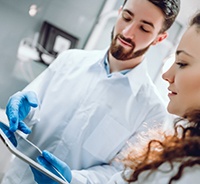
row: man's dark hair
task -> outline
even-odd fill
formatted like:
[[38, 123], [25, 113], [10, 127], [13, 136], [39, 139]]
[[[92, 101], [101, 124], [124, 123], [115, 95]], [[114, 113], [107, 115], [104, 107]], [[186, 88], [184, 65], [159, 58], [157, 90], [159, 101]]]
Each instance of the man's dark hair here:
[[[161, 31], [159, 32], [163, 32], [169, 29], [174, 22], [180, 10], [180, 0], [147, 0], [152, 3], [159, 8], [163, 12], [165, 20]], [[123, 7], [126, 4], [127, 0], [124, 0]]]

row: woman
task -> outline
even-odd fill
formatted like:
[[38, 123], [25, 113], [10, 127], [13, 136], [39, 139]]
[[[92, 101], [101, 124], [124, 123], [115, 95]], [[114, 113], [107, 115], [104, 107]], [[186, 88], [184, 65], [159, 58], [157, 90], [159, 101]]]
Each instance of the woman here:
[[190, 183], [193, 184], [200, 183], [200, 12], [198, 12], [192, 20], [189, 27], [182, 37], [176, 52], [176, 60], [169, 70], [163, 74], [163, 79], [169, 82], [169, 94], [168, 94], [170, 101], [167, 108], [170, 113], [175, 114], [181, 117], [175, 122], [173, 134], [161, 133], [157, 130], [150, 131], [151, 135], [157, 135], [158, 138], [150, 140], [144, 148], [140, 146], [142, 151], [138, 151], [138, 146], [134, 146], [127, 154], [123, 159], [123, 163], [125, 164], [125, 170], [122, 174], [117, 174], [110, 180], [109, 184], [121, 184], [127, 183], [136, 184], [140, 183], [145, 184], [186, 184]]

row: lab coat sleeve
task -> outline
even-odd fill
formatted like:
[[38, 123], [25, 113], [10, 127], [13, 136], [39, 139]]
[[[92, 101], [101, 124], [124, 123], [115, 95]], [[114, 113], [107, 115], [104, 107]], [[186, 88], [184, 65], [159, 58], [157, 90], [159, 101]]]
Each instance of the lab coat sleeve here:
[[70, 184], [105, 184], [109, 181], [112, 176], [113, 175], [118, 171], [115, 166], [109, 165], [102, 165], [100, 166], [96, 166], [89, 168], [85, 170], [72, 170], [72, 180]]
[[22, 90], [25, 91], [31, 91], [35, 92], [38, 98], [39, 104], [39, 106], [36, 108], [32, 108], [29, 114], [24, 121], [29, 125], [27, 126], [31, 126], [37, 122], [38, 122], [40, 111], [39, 113], [40, 108], [40, 103], [41, 105], [46, 92], [47, 89], [48, 91], [48, 86], [55, 74], [60, 71], [63, 66], [68, 64], [67, 61], [68, 61], [67, 58], [70, 57], [70, 52], [72, 51], [66, 51], [62, 53], [61, 53], [49, 67], [44, 71], [35, 79], [27, 86]]
[[42, 99], [45, 93], [45, 91], [48, 87], [48, 86], [55, 74], [61, 70], [64, 65], [67, 65], [68, 58], [70, 54], [67, 53], [71, 51], [66, 51], [62, 53], [61, 53], [50, 66], [46, 69], [27, 86], [22, 90], [25, 91], [33, 91]]

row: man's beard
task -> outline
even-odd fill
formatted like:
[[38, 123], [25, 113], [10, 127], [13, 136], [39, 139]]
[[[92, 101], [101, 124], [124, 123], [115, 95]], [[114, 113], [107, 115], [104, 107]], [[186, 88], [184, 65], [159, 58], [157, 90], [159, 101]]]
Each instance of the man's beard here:
[[[115, 59], [120, 60], [128, 60], [136, 58], [140, 56], [141, 56], [146, 53], [146, 52], [149, 48], [152, 45], [150, 44], [146, 47], [135, 52], [134, 51], [135, 47], [135, 43], [130, 39], [125, 38], [123, 35], [119, 34], [116, 35], [114, 39], [113, 37], [114, 37], [113, 31], [114, 33], [114, 29], [113, 28], [111, 35], [112, 42], [111, 43], [110, 48], [110, 52]], [[125, 48], [120, 45], [117, 45], [117, 38], [119, 37], [123, 40], [132, 45], [132, 49], [131, 49], [128, 51], [127, 52]]]

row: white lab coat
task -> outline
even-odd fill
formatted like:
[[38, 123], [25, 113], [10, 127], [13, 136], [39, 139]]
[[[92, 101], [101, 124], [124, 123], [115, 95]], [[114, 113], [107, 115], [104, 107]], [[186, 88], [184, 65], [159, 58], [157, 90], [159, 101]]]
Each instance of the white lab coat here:
[[[98, 51], [68, 50], [60, 55], [43, 73], [23, 90], [28, 90], [35, 91], [38, 96], [40, 104], [39, 108], [33, 110], [26, 119], [27, 124], [32, 126], [32, 132], [29, 137], [30, 140], [43, 150], [46, 149], [68, 164], [71, 168], [74, 177], [71, 183], [88, 183], [102, 184], [107, 182], [111, 176], [116, 172], [116, 168], [108, 164], [126, 143], [128, 139], [138, 131], [143, 129], [142, 123], [148, 123], [150, 127], [155, 123], [162, 123], [167, 114], [163, 103], [159, 95], [148, 74], [144, 63], [140, 64], [124, 76], [120, 72], [114, 73], [112, 77], [108, 78], [103, 62], [108, 50]], [[32, 174], [28, 165], [22, 161], [16, 160], [7, 174], [6, 179], [4, 179], [3, 184], [33, 184]]]
[[[168, 184], [170, 179], [177, 173], [178, 169], [178, 168], [180, 164], [174, 164], [174, 167], [171, 171], [168, 163], [164, 163], [158, 168], [160, 169], [150, 174], [149, 175], [149, 171], [145, 171], [140, 174], [139, 177], [138, 181], [134, 182], [129, 183], [131, 184]], [[200, 166], [198, 165], [197, 165], [190, 167], [186, 167], [183, 171], [182, 176], [179, 180], [171, 182], [173, 183], [171, 184], [198, 184], [200, 180]], [[128, 184], [122, 177], [122, 173], [120, 172], [119, 172], [115, 174], [107, 184]]]

